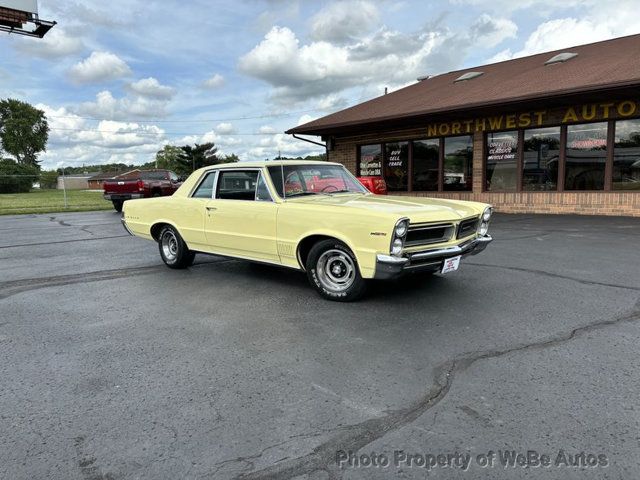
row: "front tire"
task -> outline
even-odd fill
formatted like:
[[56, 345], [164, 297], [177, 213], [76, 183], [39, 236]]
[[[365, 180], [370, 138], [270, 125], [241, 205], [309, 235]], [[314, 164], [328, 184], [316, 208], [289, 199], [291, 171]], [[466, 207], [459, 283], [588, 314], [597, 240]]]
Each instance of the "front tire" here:
[[124, 202], [121, 200], [113, 200], [112, 203], [114, 208], [116, 212], [122, 212]]
[[345, 244], [336, 240], [327, 239], [316, 243], [311, 249], [307, 258], [306, 265], [307, 276], [312, 286], [319, 292], [321, 296], [329, 300], [346, 302], [358, 300], [365, 293], [366, 287], [365, 281], [361, 276], [355, 256]]
[[190, 251], [184, 241], [176, 230], [170, 226], [165, 226], [160, 233], [158, 242], [160, 255], [165, 264], [170, 268], [177, 269], [183, 269], [192, 265], [195, 257], [195, 252]]

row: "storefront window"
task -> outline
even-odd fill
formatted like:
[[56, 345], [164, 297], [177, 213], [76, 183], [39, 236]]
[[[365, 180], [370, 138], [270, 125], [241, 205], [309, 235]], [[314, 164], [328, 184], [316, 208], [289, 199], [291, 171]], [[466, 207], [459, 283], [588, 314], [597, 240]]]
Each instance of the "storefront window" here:
[[635, 120], [617, 121], [615, 127], [615, 142], [613, 168], [613, 190], [640, 190], [640, 119]]
[[524, 131], [524, 157], [522, 189], [525, 191], [548, 191], [557, 190], [557, 179], [560, 149], [560, 127], [552, 127], [550, 128], [531, 129]]
[[487, 134], [486, 156], [486, 191], [515, 191], [517, 182], [518, 131], [511, 131], [509, 132], [491, 133]]
[[448, 137], [444, 139], [444, 191], [472, 191], [472, 173], [473, 145], [472, 136], [459, 136], [457, 137]]
[[406, 191], [408, 183], [407, 181], [408, 173], [408, 150], [409, 142], [385, 143], [384, 168], [384, 177], [389, 191]]
[[607, 122], [577, 125], [571, 125], [567, 127], [566, 163], [565, 170], [565, 190], [602, 190], [604, 186], [604, 179], [607, 148]]
[[359, 172], [360, 176], [382, 176], [382, 147], [379, 143], [374, 145], [364, 145], [360, 147]]
[[438, 191], [439, 151], [439, 139], [431, 139], [429, 140], [413, 141], [413, 171], [412, 188], [416, 191]]

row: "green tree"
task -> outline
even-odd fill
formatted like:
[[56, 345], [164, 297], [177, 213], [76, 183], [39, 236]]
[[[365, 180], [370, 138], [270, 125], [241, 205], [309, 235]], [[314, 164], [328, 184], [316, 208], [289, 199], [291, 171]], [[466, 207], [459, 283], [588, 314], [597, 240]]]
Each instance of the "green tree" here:
[[40, 189], [55, 189], [57, 186], [57, 179], [59, 175], [57, 171], [45, 171], [41, 172], [40, 177]]
[[39, 176], [39, 170], [36, 166], [20, 164], [11, 159], [0, 159], [0, 193], [25, 193], [30, 191], [34, 182], [36, 182]]
[[156, 168], [165, 169], [171, 170], [177, 172], [180, 168], [180, 158], [183, 153], [183, 149], [177, 146], [171, 145], [165, 145], [163, 149], [158, 151], [156, 154], [156, 162], [155, 164]]
[[17, 162], [23, 165], [39, 166], [37, 158], [39, 153], [45, 150], [48, 138], [49, 128], [47, 120], [43, 111], [35, 108], [29, 104], [15, 99], [0, 100], [0, 142], [3, 150], [14, 157]]
[[233, 154], [229, 154], [219, 157], [219, 163], [223, 164], [224, 163], [234, 163], [240, 161], [240, 159], [238, 155], [231, 153]]
[[176, 173], [180, 175], [187, 175], [200, 168], [220, 163], [219, 159], [216, 154], [217, 150], [213, 143], [206, 143], [204, 144], [195, 144], [195, 146], [186, 145], [181, 147], [182, 153], [178, 161], [179, 167]]

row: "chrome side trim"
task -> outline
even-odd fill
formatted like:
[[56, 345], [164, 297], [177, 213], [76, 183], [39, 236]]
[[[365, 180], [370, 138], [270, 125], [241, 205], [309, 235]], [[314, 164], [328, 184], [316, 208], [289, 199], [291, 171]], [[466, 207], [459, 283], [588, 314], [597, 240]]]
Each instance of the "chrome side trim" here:
[[126, 230], [129, 235], [134, 236], [134, 235], [130, 229], [129, 229], [127, 225], [124, 217], [121, 217], [121, 222], [125, 230]]

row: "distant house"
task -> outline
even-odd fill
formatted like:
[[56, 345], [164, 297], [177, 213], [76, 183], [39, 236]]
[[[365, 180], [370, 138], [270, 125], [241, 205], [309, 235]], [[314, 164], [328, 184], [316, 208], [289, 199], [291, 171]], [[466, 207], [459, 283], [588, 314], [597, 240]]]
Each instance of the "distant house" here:
[[72, 174], [70, 175], [64, 175], [66, 176], [59, 175], [57, 179], [57, 188], [60, 189], [66, 188], [67, 189], [89, 189], [88, 180], [93, 175], [89, 174]]
[[94, 190], [99, 190], [103, 188], [103, 182], [106, 180], [113, 180], [118, 174], [118, 172], [102, 172], [91, 176], [88, 180], [88, 188]]
[[88, 188], [94, 190], [98, 190], [103, 188], [103, 184], [105, 180], [125, 179], [136, 178], [141, 170], [138, 169], [135, 169], [121, 173], [117, 172], [103, 172], [96, 174], [92, 176], [88, 179]]

